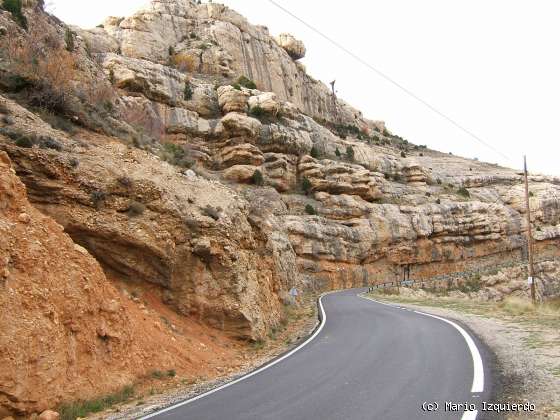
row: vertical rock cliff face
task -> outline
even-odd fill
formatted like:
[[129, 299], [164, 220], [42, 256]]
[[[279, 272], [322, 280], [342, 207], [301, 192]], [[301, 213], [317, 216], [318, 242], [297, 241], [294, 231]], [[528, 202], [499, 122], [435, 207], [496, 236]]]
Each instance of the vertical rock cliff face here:
[[163, 0], [152, 2], [150, 6], [128, 18], [123, 19], [111, 18], [105, 21], [103, 28], [80, 32], [88, 41], [94, 52], [121, 52], [123, 56], [167, 65], [176, 54], [193, 71], [223, 79], [234, 79], [240, 76], [245, 76], [254, 81], [260, 90], [275, 92], [280, 100], [293, 103], [300, 111], [312, 117], [338, 124], [354, 124], [369, 130], [377, 127], [383, 130], [384, 123], [365, 120], [361, 112], [334, 98], [329, 88], [307, 74], [303, 65], [295, 60], [305, 56], [305, 46], [289, 34], [281, 34], [276, 38], [272, 37], [266, 27], [251, 25], [243, 16], [223, 5], [214, 3], [198, 4], [188, 0]]

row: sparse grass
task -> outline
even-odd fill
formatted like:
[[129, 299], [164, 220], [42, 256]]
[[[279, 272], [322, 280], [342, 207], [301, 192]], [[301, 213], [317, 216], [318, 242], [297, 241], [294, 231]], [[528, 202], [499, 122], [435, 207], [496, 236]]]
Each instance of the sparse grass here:
[[516, 297], [509, 297], [499, 304], [503, 310], [512, 315], [524, 315], [529, 313], [533, 313], [536, 311], [536, 307], [529, 300]]
[[117, 392], [97, 399], [95, 399], [84, 401], [79, 401], [63, 405], [59, 407], [59, 411], [61, 420], [74, 420], [77, 418], [83, 418], [92, 413], [97, 413], [105, 410], [117, 404], [130, 400], [134, 395], [134, 386], [127, 386]]

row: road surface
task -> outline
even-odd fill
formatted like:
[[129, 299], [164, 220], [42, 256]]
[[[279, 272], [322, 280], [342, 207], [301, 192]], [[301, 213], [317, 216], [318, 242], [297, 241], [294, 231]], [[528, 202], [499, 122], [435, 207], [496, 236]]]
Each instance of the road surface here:
[[348, 290], [323, 296], [321, 302], [324, 319], [317, 333], [297, 350], [252, 375], [230, 385], [145, 417], [163, 420], [360, 420], [403, 420], [420, 418], [465, 419], [479, 419], [491, 418], [481, 412], [465, 411], [464, 406], [448, 407], [458, 411], [445, 411], [445, 402], [462, 403], [489, 401], [491, 387], [486, 352], [477, 339], [456, 324], [423, 314], [378, 303], [358, 296], [359, 290]]

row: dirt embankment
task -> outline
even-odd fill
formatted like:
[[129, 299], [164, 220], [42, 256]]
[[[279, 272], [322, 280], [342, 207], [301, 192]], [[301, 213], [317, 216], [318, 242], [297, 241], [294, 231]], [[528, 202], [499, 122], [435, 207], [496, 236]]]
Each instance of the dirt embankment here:
[[55, 407], [61, 402], [82, 399], [120, 389], [153, 371], [176, 371], [178, 376], [195, 378], [214, 375], [217, 369], [241, 363], [244, 345], [215, 330], [178, 315], [161, 303], [156, 290], [147, 290], [142, 295], [134, 296], [119, 290], [107, 280], [97, 261], [83, 248], [73, 242], [60, 225], [31, 206], [27, 200], [25, 188], [16, 175], [6, 154], [0, 151], [0, 306], [2, 310], [0, 323], [0, 418], [10, 415], [23, 416]]

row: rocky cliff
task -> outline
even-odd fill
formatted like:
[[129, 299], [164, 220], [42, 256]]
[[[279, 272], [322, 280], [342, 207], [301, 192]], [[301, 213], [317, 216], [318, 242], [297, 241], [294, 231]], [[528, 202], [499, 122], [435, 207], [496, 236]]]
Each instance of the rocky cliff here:
[[[161, 301], [180, 317], [223, 331], [238, 338], [261, 340], [282, 321], [289, 288], [319, 291], [399, 280], [408, 268], [411, 278], [421, 279], [519, 261], [524, 257], [526, 227], [521, 176], [510, 169], [437, 152], [390, 134], [383, 123], [371, 121], [332, 94], [326, 86], [308, 76], [299, 61], [306, 53], [304, 45], [290, 34], [270, 35], [265, 27], [255, 26], [234, 11], [220, 4], [199, 4], [186, 0], [154, 0], [149, 7], [128, 18], [109, 18], [100, 27], [88, 30], [69, 27], [41, 10], [40, 4], [23, 10], [28, 23], [25, 30], [7, 10], [0, 14], [0, 38], [0, 149], [8, 155], [34, 206], [2, 213], [3, 223], [14, 225], [22, 212], [48, 221], [64, 245], [52, 250], [55, 259], [80, 258], [93, 268], [85, 271], [100, 284], [86, 302], [96, 308], [120, 297], [109, 283], [157, 287]], [[560, 178], [532, 175], [530, 182], [536, 250], [545, 258], [558, 258], [560, 227]], [[30, 390], [50, 382], [45, 376], [26, 382], [14, 400], [17, 369], [9, 369], [0, 380], [1, 405], [7, 410], [34, 410]], [[123, 353], [133, 345], [150, 355], [150, 343], [126, 341], [127, 334], [143, 326], [122, 329], [127, 315], [122, 308], [110, 317]], [[83, 295], [87, 281], [78, 271], [60, 277], [57, 267], [47, 268], [61, 287]], [[31, 273], [16, 274], [8, 257], [0, 298], [11, 299], [10, 283], [36, 281]], [[32, 322], [47, 322], [41, 313], [30, 310], [23, 298], [13, 314], [24, 314]], [[33, 242], [46, 234], [38, 228], [27, 233], [31, 244], [17, 252], [31, 259]], [[2, 315], [1, 323], [25, 330], [24, 316]], [[52, 317], [65, 318], [67, 300], [52, 308]], [[10, 355], [16, 343], [4, 335], [0, 343]], [[4, 194], [4, 206], [22, 206], [9, 194]], [[107, 362], [107, 370], [122, 372], [122, 364]], [[55, 324], [60, 330], [81, 321], [70, 316], [70, 324]], [[39, 329], [37, 340], [47, 340], [47, 329]], [[5, 182], [20, 185], [12, 172]], [[89, 335], [104, 343], [97, 331]], [[85, 387], [81, 396], [97, 390]], [[47, 276], [41, 289], [51, 287]], [[2, 174], [9, 172], [6, 157]], [[5, 254], [15, 245], [4, 245]], [[140, 371], [129, 368], [129, 377]], [[68, 394], [64, 389], [53, 400]], [[59, 346], [75, 346], [64, 341]]]

